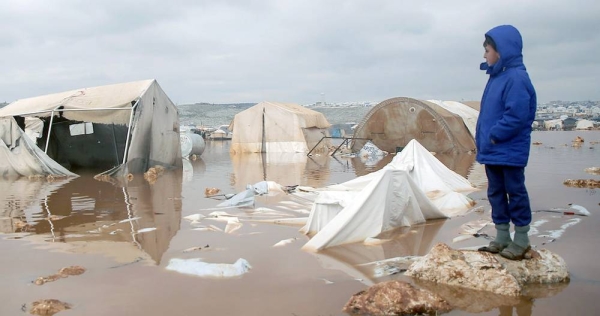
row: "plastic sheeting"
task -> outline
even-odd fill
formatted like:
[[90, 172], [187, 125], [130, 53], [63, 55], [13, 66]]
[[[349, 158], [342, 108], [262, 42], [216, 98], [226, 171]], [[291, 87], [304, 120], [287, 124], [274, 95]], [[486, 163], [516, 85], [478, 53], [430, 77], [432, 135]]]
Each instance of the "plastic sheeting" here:
[[319, 195], [312, 207], [308, 222], [301, 231], [314, 236], [304, 247], [308, 250], [317, 251], [324, 248], [340, 244], [362, 241], [370, 237], [375, 237], [380, 233], [397, 227], [408, 226], [431, 219], [457, 216], [467, 211], [474, 203], [465, 195], [476, 190], [469, 181], [447, 168], [414, 139], [391, 162], [379, 171], [339, 184], [318, 189]]
[[[409, 175], [407, 171], [401, 170], [383, 169], [382, 173], [378, 172], [375, 176], [344, 208], [311, 239], [302, 247], [306, 250], [317, 251], [324, 248], [347, 243], [362, 241], [369, 237], [375, 237], [381, 233], [399, 227], [408, 226], [423, 222], [427, 219], [443, 218], [447, 217], [433, 205]], [[319, 217], [318, 208], [311, 215]], [[311, 223], [306, 223], [309, 228]]]
[[12, 117], [0, 119], [0, 168], [3, 178], [15, 178], [23, 176], [27, 177], [38, 176], [46, 176], [50, 175], [57, 176], [67, 176], [72, 177], [77, 175], [66, 169], [46, 155], [18, 126], [14, 119]]
[[460, 116], [471, 134], [472, 137], [475, 138], [476, 126], [477, 121], [479, 113], [480, 112], [471, 107], [462, 103], [453, 101], [427, 100], [429, 102], [436, 104], [450, 112]]
[[180, 273], [193, 275], [201, 277], [224, 278], [238, 277], [248, 272], [252, 267], [246, 259], [240, 258], [233, 264], [219, 263], [210, 263], [204, 262], [199, 258], [186, 259], [172, 258], [165, 269], [175, 271]]

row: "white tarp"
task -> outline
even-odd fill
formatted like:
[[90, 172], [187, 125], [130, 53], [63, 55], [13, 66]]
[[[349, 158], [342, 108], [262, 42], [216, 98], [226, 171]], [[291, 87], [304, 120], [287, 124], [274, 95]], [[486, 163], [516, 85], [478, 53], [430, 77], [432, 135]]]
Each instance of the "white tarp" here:
[[456, 216], [468, 210], [473, 204], [466, 194], [477, 190], [464, 178], [446, 167], [421, 145], [415, 140], [411, 140], [405, 148], [387, 165], [379, 171], [339, 184], [317, 189], [319, 194], [312, 207], [308, 222], [302, 229], [304, 233], [315, 236], [306, 244], [304, 249], [315, 251], [338, 244], [362, 241], [369, 237], [375, 237], [380, 233], [401, 226], [409, 226], [430, 219]]
[[[447, 217], [432, 204], [409, 175], [407, 171], [401, 170], [383, 169], [383, 172], [378, 172], [375, 178], [370, 181], [365, 188], [358, 192], [354, 192], [355, 197], [348, 201], [348, 205], [345, 207], [314, 236], [302, 248], [306, 250], [318, 251], [324, 248], [342, 244], [362, 241], [369, 237], [375, 237], [381, 233], [396, 228], [423, 222], [427, 219], [442, 218]], [[318, 216], [317, 209], [311, 212], [311, 216]]]
[[428, 100], [426, 101], [436, 104], [450, 112], [457, 115], [461, 117], [472, 136], [475, 138], [476, 125], [479, 113], [480, 112], [467, 105], [454, 101]]
[[28, 177], [31, 176], [45, 176], [52, 175], [61, 177], [66, 176], [72, 177], [76, 175], [60, 165], [49, 157], [36, 145], [34, 141], [21, 130], [13, 118], [0, 118], [0, 169], [2, 173], [0, 177], [5, 178], [16, 178], [22, 176]]

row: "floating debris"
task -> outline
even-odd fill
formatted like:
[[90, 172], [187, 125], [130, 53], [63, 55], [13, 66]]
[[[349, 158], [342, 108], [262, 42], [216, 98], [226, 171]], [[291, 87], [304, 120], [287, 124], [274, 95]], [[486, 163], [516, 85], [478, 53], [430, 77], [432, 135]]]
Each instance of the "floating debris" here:
[[[204, 249], [205, 247], [199, 246], [195, 246], [197, 247], [191, 247], [184, 250], [183, 251], [184, 253], [196, 251]], [[208, 244], [206, 247], [209, 247]]]
[[299, 238], [293, 237], [295, 238], [290, 238], [282, 240], [273, 245], [273, 247], [279, 247], [284, 246], [291, 243]]
[[67, 278], [65, 277], [83, 274], [86, 271], [84, 267], [78, 266], [69, 266], [71, 267], [67, 267], [60, 269], [58, 273], [56, 274], [44, 277], [40, 277], [36, 279], [33, 283], [37, 285], [42, 285], [46, 283], [55, 281], [62, 278]]
[[234, 277], [238, 277], [248, 272], [252, 268], [248, 261], [240, 257], [234, 264], [216, 263], [210, 263], [204, 262], [199, 258], [186, 259], [172, 258], [165, 269], [170, 270], [185, 274], [189, 274], [204, 277], [227, 278]]
[[137, 231], [138, 235], [140, 233], [144, 233], [153, 231], [157, 229], [158, 228], [153, 227], [151, 228], [144, 228]]
[[126, 219], [119, 221], [119, 223], [123, 223], [130, 222], [136, 220], [141, 219], [141, 217], [134, 217], [132, 218]]
[[331, 284], [335, 283], [324, 278], [319, 278], [325, 282], [325, 284], [329, 284], [327, 285]]
[[64, 310], [71, 309], [71, 305], [67, 303], [54, 299], [42, 299], [32, 303], [32, 307], [30, 310], [30, 314], [37, 315], [53, 315], [59, 312]]
[[158, 177], [163, 173], [165, 169], [163, 166], [157, 165], [156, 166], [149, 168], [147, 172], [144, 173], [144, 179], [148, 181], [151, 184], [155, 183]]
[[535, 141], [531, 144], [536, 145], [542, 145], [542, 143], [538, 141]]
[[206, 188], [205, 191], [205, 195], [206, 197], [210, 197], [215, 195], [219, 193], [220, 193], [221, 190], [217, 188]]
[[584, 171], [588, 173], [596, 175], [600, 175], [600, 167], [591, 167], [589, 168], [585, 168]]
[[570, 187], [585, 188], [595, 189], [596, 188], [600, 188], [600, 180], [588, 179], [568, 179], [563, 182], [563, 184]]

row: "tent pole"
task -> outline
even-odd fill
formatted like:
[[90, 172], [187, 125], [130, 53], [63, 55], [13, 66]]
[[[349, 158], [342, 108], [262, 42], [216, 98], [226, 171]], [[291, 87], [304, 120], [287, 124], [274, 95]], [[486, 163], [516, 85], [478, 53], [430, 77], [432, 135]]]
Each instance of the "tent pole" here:
[[45, 148], [44, 153], [47, 154], [51, 132], [53, 122], [54, 114], [55, 110], [60, 106], [57, 106], [56, 108], [52, 110], [50, 120], [47, 136]]
[[126, 164], [125, 163], [127, 160], [128, 152], [129, 148], [129, 144], [131, 129], [132, 121], [134, 112], [138, 104], [140, 99], [138, 98], [133, 106], [132, 105], [129, 122], [127, 135], [124, 153], [124, 156], [122, 164]]

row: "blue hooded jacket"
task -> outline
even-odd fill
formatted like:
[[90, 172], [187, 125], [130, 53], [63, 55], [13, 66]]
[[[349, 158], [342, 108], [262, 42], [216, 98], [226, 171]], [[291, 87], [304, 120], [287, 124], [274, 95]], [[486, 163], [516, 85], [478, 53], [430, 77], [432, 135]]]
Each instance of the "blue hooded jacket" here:
[[519, 32], [515, 27], [508, 25], [504, 25], [493, 28], [485, 34], [493, 39], [500, 57], [496, 63], [490, 66], [483, 62], [479, 68], [487, 71], [489, 78], [483, 94], [476, 129], [477, 162], [483, 164], [522, 167], [526, 166], [528, 161], [531, 141], [531, 132], [537, 105], [536, 93], [523, 62], [522, 49], [522, 38]]

